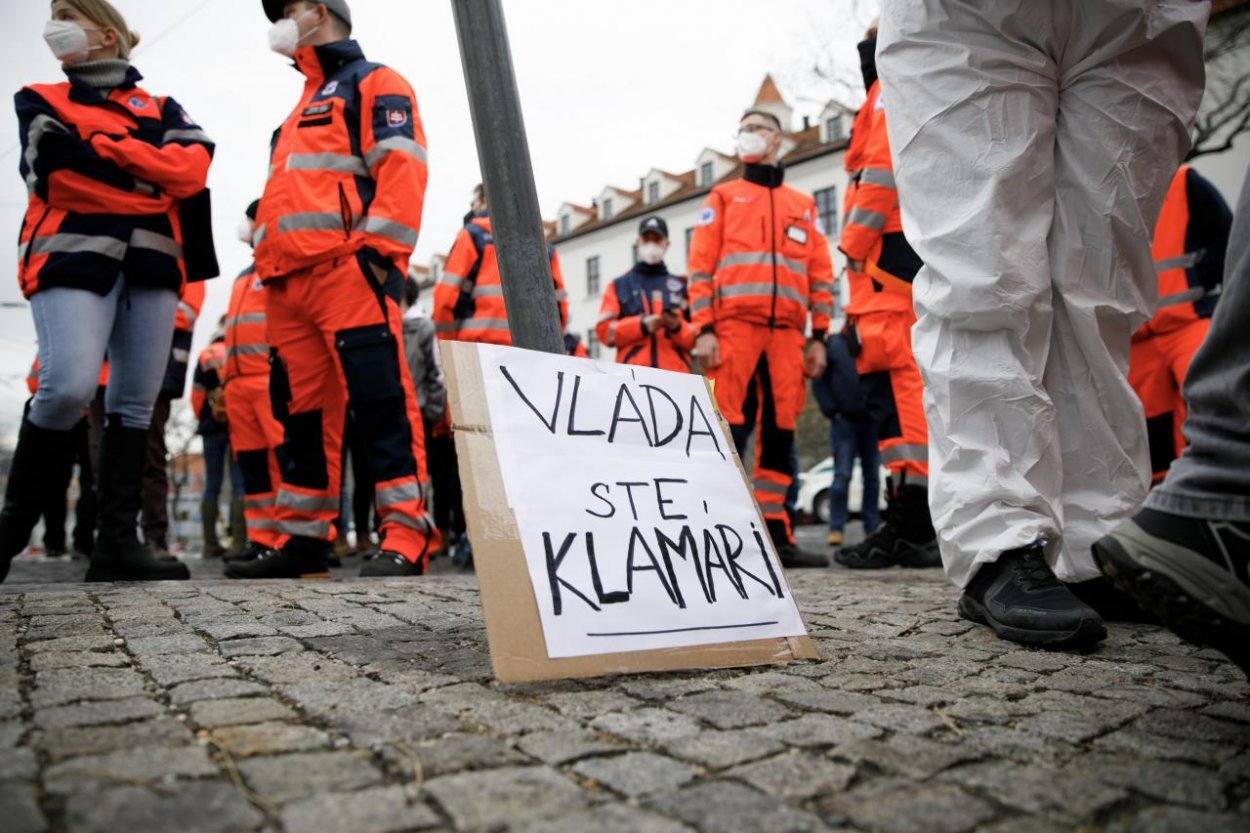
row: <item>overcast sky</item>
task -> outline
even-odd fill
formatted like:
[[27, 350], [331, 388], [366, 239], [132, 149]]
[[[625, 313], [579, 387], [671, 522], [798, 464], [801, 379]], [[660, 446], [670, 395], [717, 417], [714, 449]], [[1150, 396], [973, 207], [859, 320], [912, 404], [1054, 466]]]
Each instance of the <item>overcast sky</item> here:
[[[819, 51], [843, 56], [853, 77], [858, 61], [854, 47], [877, 0], [503, 0], [541, 208], [549, 220], [566, 199], [587, 204], [607, 183], [633, 189], [651, 167], [685, 172], [705, 145], [729, 152], [738, 114], [751, 102], [764, 75], [771, 71], [801, 113], [817, 114], [831, 91], [804, 78], [803, 70]], [[230, 278], [246, 264], [249, 250], [234, 237], [241, 212], [263, 187], [270, 134], [296, 104], [303, 77], [266, 45], [268, 24], [258, 0], [113, 0], [143, 40], [132, 56], [149, 92], [174, 96], [218, 143], [208, 182], [213, 192], [215, 237], [224, 277], [210, 282], [206, 306], [196, 333], [196, 350], [207, 340], [228, 299]], [[390, 65], [406, 76], [415, 89], [429, 145], [430, 179], [416, 260], [421, 263], [449, 248], [468, 205], [469, 192], [480, 177], [450, 0], [352, 0], [354, 31], [368, 58]], [[40, 0], [9, 1], [0, 33], [0, 87], [14, 92], [24, 84], [64, 80], [41, 36], [51, 5]], [[28, 308], [0, 308], [0, 435], [16, 421], [25, 389], [22, 383], [36, 347]], [[16, 241], [27, 194], [18, 173], [16, 117], [7, 106], [0, 120], [0, 227]], [[0, 265], [0, 303], [20, 302], [13, 253]]]

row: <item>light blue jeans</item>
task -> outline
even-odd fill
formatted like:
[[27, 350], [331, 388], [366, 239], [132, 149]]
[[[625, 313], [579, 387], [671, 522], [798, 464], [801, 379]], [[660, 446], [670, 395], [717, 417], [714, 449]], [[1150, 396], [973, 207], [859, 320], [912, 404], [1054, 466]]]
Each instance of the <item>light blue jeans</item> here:
[[48, 430], [70, 430], [81, 418], [96, 392], [101, 367], [107, 351], [110, 369], [105, 401], [106, 414], [119, 414], [124, 427], [147, 429], [169, 358], [178, 296], [174, 290], [127, 286], [123, 276], [104, 297], [88, 290], [62, 287], [44, 289], [31, 296], [31, 307], [38, 337], [39, 385], [28, 416], [35, 425]]

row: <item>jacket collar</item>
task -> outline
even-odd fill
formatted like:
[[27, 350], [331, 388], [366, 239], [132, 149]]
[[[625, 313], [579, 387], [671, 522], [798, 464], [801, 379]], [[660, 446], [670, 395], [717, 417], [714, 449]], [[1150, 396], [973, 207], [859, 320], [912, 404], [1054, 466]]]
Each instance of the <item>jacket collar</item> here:
[[634, 270], [637, 273], [646, 276], [663, 276], [669, 274], [665, 263], [662, 261], [656, 264], [648, 264], [639, 260], [635, 265]]
[[355, 39], [345, 39], [322, 45], [311, 45], [302, 47], [293, 54], [294, 66], [311, 81], [318, 82], [332, 75], [343, 67], [355, 61], [364, 59], [364, 53]]
[[772, 189], [781, 186], [784, 180], [784, 165], [780, 162], [775, 166], [771, 166], [759, 164], [745, 164], [743, 178], [749, 182]]
[[[74, 102], [91, 104], [105, 102], [107, 98], [101, 95], [98, 90], [72, 72], [66, 72], [71, 88], [69, 98]], [[127, 68], [124, 81], [114, 89], [123, 90], [134, 89], [143, 76], [133, 65]]]

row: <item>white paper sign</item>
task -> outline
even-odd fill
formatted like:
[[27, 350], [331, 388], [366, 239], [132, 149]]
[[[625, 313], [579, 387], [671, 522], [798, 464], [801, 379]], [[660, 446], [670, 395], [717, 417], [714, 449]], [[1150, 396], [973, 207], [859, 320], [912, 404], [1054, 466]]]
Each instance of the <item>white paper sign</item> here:
[[507, 497], [516, 518], [540, 614], [548, 655], [554, 658], [803, 635], [805, 630], [752, 497], [737, 466], [702, 377], [483, 344], [479, 352], [494, 437]]

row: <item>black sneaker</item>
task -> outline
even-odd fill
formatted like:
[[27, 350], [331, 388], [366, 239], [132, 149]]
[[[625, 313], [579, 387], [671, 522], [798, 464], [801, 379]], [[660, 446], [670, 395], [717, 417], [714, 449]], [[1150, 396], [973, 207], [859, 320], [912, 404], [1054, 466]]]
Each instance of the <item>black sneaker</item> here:
[[919, 567], [941, 567], [941, 559], [936, 538], [920, 541], [910, 540], [893, 526], [888, 523], [879, 530], [866, 538], [858, 544], [841, 548], [834, 554], [834, 559], [838, 564], [853, 569], [880, 569], [894, 566]]
[[808, 552], [799, 548], [796, 544], [788, 542], [775, 543], [775, 547], [782, 566], [788, 569], [819, 568], [825, 568], [829, 566], [828, 558], [824, 555]]
[[227, 563], [224, 573], [227, 577], [237, 579], [329, 579], [328, 549], [289, 546], [283, 549], [267, 549], [249, 562], [233, 561]]
[[361, 568], [360, 577], [399, 577], [424, 575], [425, 570], [423, 561], [412, 562], [398, 552], [382, 550], [373, 557], [366, 560]]
[[981, 565], [959, 600], [958, 611], [963, 618], [989, 626], [1001, 637], [1018, 643], [1051, 647], [1075, 647], [1091, 645], [1106, 638], [1106, 629], [1097, 612], [1082, 602], [1056, 576], [1044, 559], [1042, 545], [1035, 545], [1003, 552], [995, 563]]
[[1136, 516], [1093, 544], [1094, 559], [1115, 586], [1132, 596], [1144, 609], [1160, 616], [1168, 627], [1185, 639], [1217, 649], [1231, 658], [1250, 677], [1250, 523], [1187, 518], [1144, 508]]
[[246, 562], [254, 560], [272, 549], [260, 544], [249, 541], [243, 550], [228, 553], [222, 557], [223, 562], [227, 563], [238, 562]]

